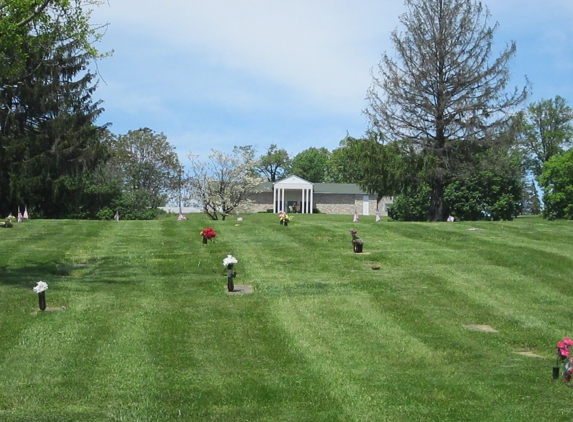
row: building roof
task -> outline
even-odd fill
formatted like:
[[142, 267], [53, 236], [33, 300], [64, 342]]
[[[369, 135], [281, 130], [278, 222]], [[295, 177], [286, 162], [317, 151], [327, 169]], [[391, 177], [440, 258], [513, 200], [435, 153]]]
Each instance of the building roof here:
[[303, 186], [309, 185], [307, 186], [313, 185], [313, 183], [306, 180], [295, 175], [290, 176], [275, 183], [275, 184], [288, 185], [299, 185]]
[[360, 194], [364, 195], [368, 193], [361, 189], [358, 185], [354, 184], [344, 183], [314, 183], [314, 192], [317, 193], [343, 194]]
[[[314, 193], [321, 194], [356, 194], [365, 195], [368, 193], [363, 190], [356, 184], [342, 183], [313, 183], [313, 189]], [[273, 182], [264, 182], [258, 187], [261, 192], [273, 192]]]

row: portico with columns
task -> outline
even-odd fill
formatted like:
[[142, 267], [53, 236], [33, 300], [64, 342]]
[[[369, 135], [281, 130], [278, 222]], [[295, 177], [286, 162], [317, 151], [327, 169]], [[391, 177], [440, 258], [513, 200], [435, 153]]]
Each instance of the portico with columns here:
[[273, 212], [277, 213], [281, 211], [288, 212], [292, 212], [312, 214], [314, 198], [314, 184], [296, 176], [291, 176], [278, 182], [273, 185]]
[[393, 203], [393, 197], [384, 197], [379, 200], [375, 196], [370, 195], [356, 184], [334, 183], [312, 183], [294, 175], [277, 182], [264, 182], [257, 188], [257, 192], [253, 193], [249, 196], [250, 202], [247, 208], [249, 212], [260, 212], [277, 213], [281, 211], [296, 213], [303, 213], [314, 214], [318, 212], [326, 214], [342, 214], [351, 215], [356, 214], [366, 216], [373, 215], [379, 212], [381, 216], [388, 216], [388, 206]]

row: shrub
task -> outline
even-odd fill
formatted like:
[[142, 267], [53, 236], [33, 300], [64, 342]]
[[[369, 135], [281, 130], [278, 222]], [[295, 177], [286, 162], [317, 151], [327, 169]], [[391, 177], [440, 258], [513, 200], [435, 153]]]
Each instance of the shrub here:
[[425, 186], [415, 189], [411, 189], [406, 192], [401, 194], [396, 197], [393, 204], [388, 206], [388, 215], [392, 220], [399, 221], [427, 221], [428, 219], [430, 204], [430, 189]]

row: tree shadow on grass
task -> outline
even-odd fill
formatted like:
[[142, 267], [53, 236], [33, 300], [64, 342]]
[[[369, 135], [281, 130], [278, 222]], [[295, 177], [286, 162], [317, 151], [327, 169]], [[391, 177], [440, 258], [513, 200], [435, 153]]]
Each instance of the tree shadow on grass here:
[[117, 260], [109, 258], [103, 258], [90, 263], [74, 263], [64, 262], [59, 260], [55, 261], [41, 262], [24, 266], [13, 267], [6, 265], [0, 265], [0, 285], [5, 285], [28, 289], [34, 288], [38, 281], [62, 281], [69, 277], [79, 278], [86, 282], [111, 283], [122, 284], [126, 284], [126, 278], [124, 274], [129, 274], [128, 265], [119, 263]]
[[56, 263], [52, 262], [46, 263], [38, 263], [25, 266], [12, 267], [7, 265], [0, 266], [0, 284], [29, 289], [35, 286], [38, 281], [45, 281], [47, 276], [52, 276], [57, 268]]

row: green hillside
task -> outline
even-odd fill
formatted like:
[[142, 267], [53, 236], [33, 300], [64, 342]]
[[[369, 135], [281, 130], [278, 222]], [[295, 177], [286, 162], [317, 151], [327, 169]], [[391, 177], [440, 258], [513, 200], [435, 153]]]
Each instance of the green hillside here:
[[[556, 342], [573, 334], [573, 222], [520, 218], [512, 222], [420, 223], [375, 222], [373, 217], [362, 217], [359, 223], [352, 223], [352, 216], [295, 215], [288, 227], [281, 226], [275, 214], [244, 215], [244, 220], [211, 221], [193, 214], [188, 221], [176, 221], [176, 217], [155, 221], [103, 221], [31, 220], [0, 231], [0, 421], [470, 421], [552, 421], [573, 419], [572, 389], [551, 377]], [[223, 260], [230, 253], [238, 259], [236, 284], [250, 286], [252, 294], [227, 293]], [[38, 298], [32, 289], [40, 279], [48, 283], [46, 312], [38, 311]], [[351, 228], [365, 241], [363, 254], [352, 253]], [[218, 233], [214, 241], [203, 246], [199, 232], [209, 226]]]

